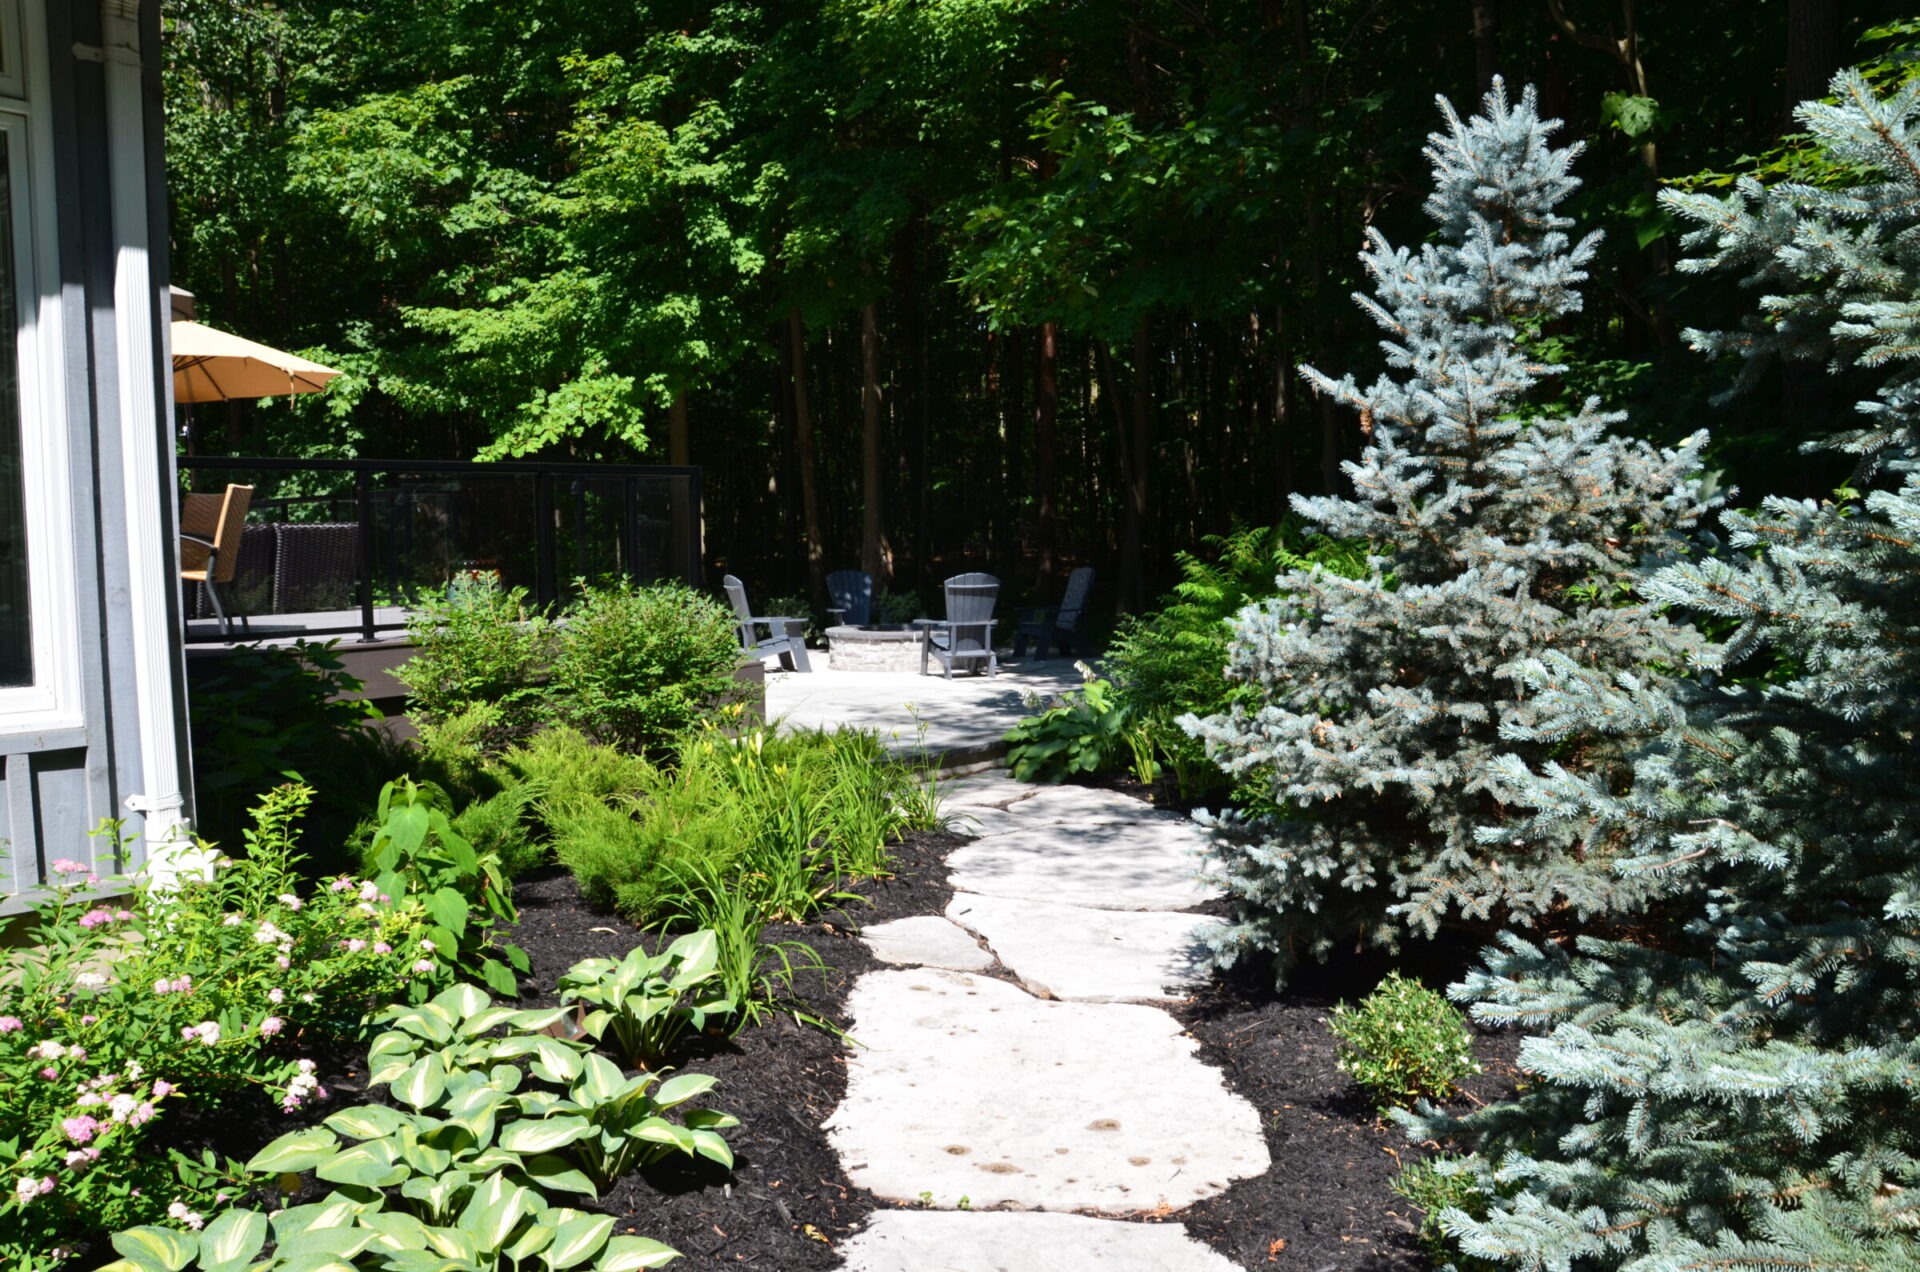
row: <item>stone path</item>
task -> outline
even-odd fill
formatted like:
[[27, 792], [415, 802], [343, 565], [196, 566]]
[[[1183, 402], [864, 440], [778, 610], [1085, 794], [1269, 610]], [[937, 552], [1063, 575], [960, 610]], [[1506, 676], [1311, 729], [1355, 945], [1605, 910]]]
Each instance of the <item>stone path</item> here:
[[1185, 911], [1214, 895], [1195, 880], [1206, 840], [1191, 824], [1120, 795], [1071, 787], [1036, 787], [993, 774], [956, 781], [943, 790], [948, 812], [979, 838], [949, 855], [953, 899], [945, 913], [877, 925], [862, 934], [879, 959], [896, 966], [864, 976], [852, 990], [848, 1092], [827, 1128], [851, 1180], [882, 1198], [920, 1208], [882, 1211], [843, 1250], [849, 1272], [1058, 1272], [1094, 1267], [1121, 1272], [1232, 1272], [1236, 1266], [1191, 1238], [1178, 1222], [1122, 1222], [1111, 1216], [1166, 1216], [1270, 1165], [1258, 1112], [1194, 1055], [1197, 1047], [1165, 1007], [1204, 981], [1200, 941], [1211, 920]]

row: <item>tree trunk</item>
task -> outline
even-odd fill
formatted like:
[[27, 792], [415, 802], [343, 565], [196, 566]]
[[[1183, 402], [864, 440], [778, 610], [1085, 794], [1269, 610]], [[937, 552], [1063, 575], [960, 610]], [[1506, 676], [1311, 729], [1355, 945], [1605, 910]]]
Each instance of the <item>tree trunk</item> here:
[[1117, 607], [1121, 613], [1137, 612], [1145, 606], [1144, 551], [1144, 527], [1148, 501], [1152, 403], [1152, 354], [1150, 317], [1143, 313], [1136, 321], [1132, 342], [1131, 427], [1124, 443], [1126, 500], [1120, 558], [1120, 574]]
[[1039, 581], [1042, 588], [1050, 590], [1055, 572], [1055, 478], [1059, 383], [1059, 325], [1054, 322], [1045, 322], [1040, 329], [1034, 421], [1036, 521], [1035, 530]]
[[1000, 357], [1004, 412], [1002, 514], [1006, 519], [1006, 525], [997, 545], [1011, 571], [1017, 573], [1023, 564], [1021, 549], [1024, 545], [1025, 499], [1025, 442], [1026, 424], [1024, 330], [1015, 328], [1006, 333]]
[[862, 569], [871, 576], [877, 588], [890, 582], [892, 571], [891, 552], [883, 528], [882, 403], [880, 380], [880, 342], [877, 301], [870, 300], [862, 306], [862, 462], [863, 507], [861, 553]]
[[1801, 101], [1826, 97], [1831, 77], [1842, 65], [1841, 42], [1841, 0], [1788, 0], [1787, 11], [1788, 40], [1786, 55], [1786, 106], [1789, 114], [1788, 132], [1798, 127], [1791, 121], [1791, 112]]
[[817, 605], [825, 606], [824, 559], [817, 481], [816, 450], [806, 380], [804, 323], [799, 308], [790, 309], [788, 317], [789, 352], [792, 381], [797, 457], [801, 490], [803, 528], [810, 599]]
[[1480, 90], [1483, 94], [1491, 88], [1493, 79], [1500, 73], [1499, 58], [1499, 36], [1500, 0], [1471, 0], [1477, 78]]
[[669, 463], [674, 466], [691, 466], [689, 420], [686, 390], [682, 389], [676, 392], [670, 403], [668, 411], [668, 443]]

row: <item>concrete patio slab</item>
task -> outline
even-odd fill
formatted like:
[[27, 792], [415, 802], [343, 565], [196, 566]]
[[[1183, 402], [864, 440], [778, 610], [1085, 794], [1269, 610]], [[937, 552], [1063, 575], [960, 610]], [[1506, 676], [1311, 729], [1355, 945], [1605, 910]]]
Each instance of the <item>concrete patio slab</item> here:
[[947, 857], [951, 885], [958, 891], [1114, 910], [1183, 910], [1222, 895], [1217, 887], [1202, 883], [1195, 877], [1204, 866], [1208, 842], [1202, 829], [1185, 819], [1150, 816], [1130, 822], [1080, 826], [1048, 825], [996, 834], [958, 847]]
[[984, 970], [994, 964], [994, 957], [982, 948], [971, 933], [945, 918], [929, 915], [911, 917], [862, 929], [860, 936], [879, 960], [890, 964], [927, 966], [965, 972]]
[[825, 1125], [852, 1182], [890, 1200], [916, 1201], [929, 1192], [936, 1207], [955, 1207], [964, 1195], [973, 1206], [1119, 1212], [1183, 1206], [1224, 1190], [1234, 1179], [1262, 1173], [1270, 1162], [1257, 1110], [1227, 1089], [1221, 1074], [1196, 1058], [1197, 1045], [1170, 1014], [1149, 1006], [1044, 1002], [1003, 981], [951, 972], [890, 970], [863, 975], [849, 998], [851, 1049], [846, 1098]]
[[1094, 1267], [1104, 1272], [1238, 1272], [1236, 1265], [1187, 1236], [1184, 1226], [1177, 1223], [1146, 1224], [1041, 1212], [1002, 1212], [878, 1211], [870, 1219], [867, 1227], [842, 1245], [846, 1272], [1083, 1272]]
[[1087, 1002], [1173, 1001], [1205, 983], [1208, 976], [1202, 932], [1222, 925], [1218, 919], [1180, 913], [1103, 910], [1040, 901], [957, 893], [947, 907], [947, 919], [979, 934], [1029, 991], [1044, 997]]
[[937, 675], [819, 670], [808, 673], [769, 671], [766, 676], [766, 717], [789, 729], [852, 727], [876, 730], [889, 750], [900, 755], [944, 755], [949, 766], [988, 760], [1005, 752], [1004, 734], [1029, 712], [1023, 694], [1051, 695], [1082, 682], [1070, 663], [1062, 660], [1004, 669], [995, 677], [962, 674], [949, 681]]

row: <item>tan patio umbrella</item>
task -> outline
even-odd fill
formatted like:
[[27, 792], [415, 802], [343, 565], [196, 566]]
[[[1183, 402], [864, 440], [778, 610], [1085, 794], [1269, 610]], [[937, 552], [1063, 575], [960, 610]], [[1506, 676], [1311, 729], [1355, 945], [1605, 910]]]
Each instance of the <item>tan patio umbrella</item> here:
[[320, 391], [340, 373], [334, 369], [192, 321], [176, 320], [171, 323], [175, 401], [183, 404]]

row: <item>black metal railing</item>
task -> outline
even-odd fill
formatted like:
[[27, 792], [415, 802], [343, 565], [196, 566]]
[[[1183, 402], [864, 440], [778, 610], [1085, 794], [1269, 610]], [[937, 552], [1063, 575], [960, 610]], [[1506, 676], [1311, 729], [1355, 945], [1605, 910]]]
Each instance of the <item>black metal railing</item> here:
[[[491, 575], [507, 587], [525, 587], [541, 606], [564, 601], [577, 579], [681, 580], [700, 587], [701, 478], [699, 468], [588, 464], [227, 457], [181, 457], [178, 462], [185, 490], [219, 492], [230, 483], [255, 486], [233, 581], [220, 586], [222, 602], [255, 635], [359, 633], [363, 640], [405, 626], [405, 611], [466, 575]], [[189, 619], [212, 616], [203, 588], [196, 585], [186, 598]], [[206, 638], [209, 628], [190, 623], [189, 639]]]

